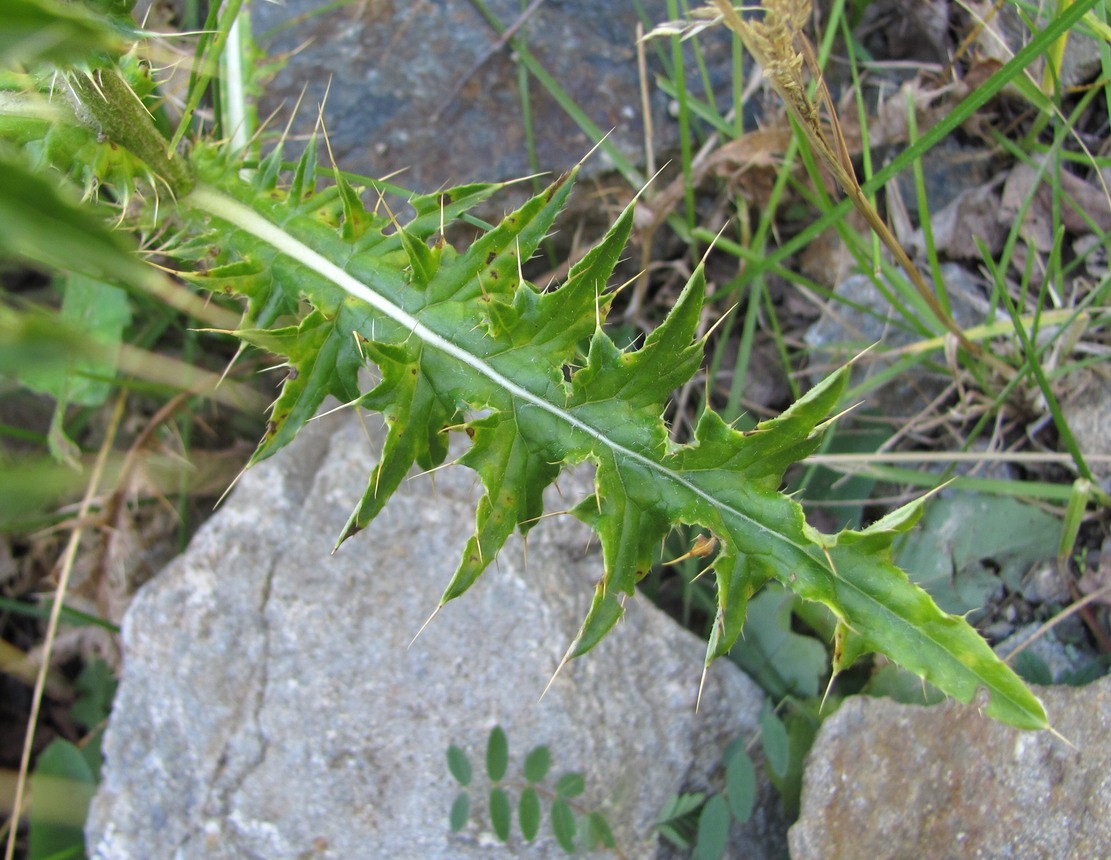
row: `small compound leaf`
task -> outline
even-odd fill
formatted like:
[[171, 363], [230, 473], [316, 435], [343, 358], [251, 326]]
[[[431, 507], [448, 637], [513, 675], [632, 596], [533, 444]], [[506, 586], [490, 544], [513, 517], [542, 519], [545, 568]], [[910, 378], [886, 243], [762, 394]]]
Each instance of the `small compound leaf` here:
[[596, 811], [590, 813], [586, 818], [587, 832], [587, 844], [588, 850], [592, 850], [599, 845], [611, 850], [616, 848], [616, 842], [608, 821], [602, 813]]
[[452, 745], [448, 747], [447, 756], [449, 770], [458, 783], [464, 786], [469, 786], [472, 778], [472, 767], [468, 757], [464, 751], [455, 745]]
[[550, 768], [550, 749], [544, 744], [533, 749], [525, 759], [524, 768], [525, 777], [529, 782], [536, 783], [544, 779]]
[[697, 809], [703, 804], [706, 796], [702, 793], [684, 793], [671, 796], [659, 814], [658, 823], [662, 823], [682, 818]]
[[1085, 686], [1097, 680], [1106, 674], [1105, 667], [1100, 661], [1093, 661], [1074, 670], [1068, 670], [1058, 673], [1056, 677], [1056, 683], [1064, 686], [1079, 687]]
[[511, 815], [510, 803], [506, 792], [499, 788], [492, 788], [489, 795], [489, 811], [492, 827], [495, 833], [502, 842], [508, 841], [510, 831]]
[[585, 789], [585, 782], [582, 774], [577, 772], [569, 772], [562, 775], [558, 781], [555, 788], [556, 793], [562, 798], [572, 798], [582, 794]]
[[703, 793], [684, 793], [671, 796], [657, 817], [656, 831], [669, 842], [684, 851], [690, 850], [695, 837], [696, 826], [695, 815], [706, 799]]
[[731, 759], [726, 769], [726, 790], [729, 809], [735, 819], [743, 824], [751, 817], [756, 797], [756, 777], [754, 765], [749, 755], [742, 748]]
[[575, 841], [576, 825], [574, 813], [565, 800], [558, 798], [552, 802], [551, 815], [551, 822], [553, 834], [563, 850], [569, 854], [574, 853], [575, 849]]
[[538, 835], [541, 817], [541, 808], [539, 798], [536, 791], [531, 785], [522, 790], [518, 806], [519, 822], [523, 838], [527, 841], [531, 841]]
[[725, 799], [719, 794], [715, 794], [708, 800], [699, 817], [696, 845], [691, 860], [720, 860], [727, 848], [730, 824], [730, 813]]
[[486, 763], [487, 773], [491, 780], [496, 782], [502, 779], [506, 773], [508, 762], [508, 741], [505, 731], [499, 726], [495, 726], [490, 733], [487, 746]]
[[452, 805], [450, 816], [450, 825], [452, 831], [458, 833], [466, 826], [469, 815], [470, 805], [470, 797], [468, 791], [461, 791], [456, 797]]
[[657, 831], [662, 838], [681, 850], [686, 851], [690, 849], [692, 842], [692, 837], [689, 837], [686, 833], [673, 823], [658, 824]]

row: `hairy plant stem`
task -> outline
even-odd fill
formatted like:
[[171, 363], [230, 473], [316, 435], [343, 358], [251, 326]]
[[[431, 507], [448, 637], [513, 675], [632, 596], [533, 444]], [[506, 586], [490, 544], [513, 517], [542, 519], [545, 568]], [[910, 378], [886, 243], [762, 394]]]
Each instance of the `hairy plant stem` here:
[[75, 72], [69, 75], [68, 82], [80, 106], [87, 114], [81, 120], [88, 120], [111, 142], [123, 147], [141, 159], [154, 176], [164, 184], [174, 197], [180, 197], [192, 190], [196, 181], [187, 158], [173, 158], [168, 143], [158, 130], [145, 106], [123, 78], [113, 70], [103, 69], [90, 72]]

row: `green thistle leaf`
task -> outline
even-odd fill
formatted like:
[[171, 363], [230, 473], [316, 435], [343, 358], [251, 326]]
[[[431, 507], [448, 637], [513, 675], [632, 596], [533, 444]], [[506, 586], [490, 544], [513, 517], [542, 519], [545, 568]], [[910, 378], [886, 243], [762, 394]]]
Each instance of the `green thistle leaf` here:
[[[664, 322], [637, 348], [619, 349], [601, 327], [611, 299], [607, 284], [632, 228], [632, 205], [557, 289], [541, 290], [519, 277], [522, 263], [533, 255], [568, 198], [574, 174], [558, 181], [505, 218], [461, 254], [438, 238], [439, 225], [488, 193], [490, 188], [470, 186], [417, 200], [417, 218], [401, 228], [355, 212], [355, 197], [342, 185], [314, 193], [303, 162], [290, 195], [261, 195], [229, 172], [201, 171], [213, 185], [201, 186], [182, 202], [212, 224], [222, 249], [221, 266], [245, 260], [249, 271], [270, 273], [269, 291], [284, 302], [307, 301], [312, 310], [295, 326], [263, 332], [269, 324], [249, 317], [275, 301], [248, 293], [248, 320], [241, 337], [287, 357], [292, 370], [254, 460], [270, 455], [289, 441], [328, 394], [384, 414], [388, 430], [381, 458], [340, 540], [350, 537], [378, 514], [414, 463], [427, 470], [445, 461], [450, 431], [464, 431], [474, 442], [459, 462], [477, 471], [485, 491], [461, 563], [445, 589], [440, 606], [466, 592], [515, 530], [528, 532], [542, 512], [542, 493], [566, 466], [588, 461], [596, 467], [595, 492], [571, 511], [600, 536], [604, 567], [588, 613], [567, 657], [588, 652], [622, 616], [625, 603], [655, 560], [662, 537], [682, 523], [716, 538], [717, 613], [707, 648], [706, 663], [726, 653], [740, 635], [749, 599], [772, 577], [804, 599], [825, 604], [839, 620], [837, 670], [865, 651], [879, 651], [963, 702], [985, 689], [987, 715], [1026, 729], [1048, 726], [1042, 705], [965, 621], [945, 613], [892, 562], [891, 541], [917, 519], [920, 507], [911, 505], [865, 530], [826, 535], [807, 526], [800, 505], [779, 491], [786, 468], [813, 451], [846, 386], [847, 371], [836, 372], [780, 415], [742, 434], [709, 409], [699, 417], [691, 443], [673, 444], [661, 415], [671, 394], [698, 370], [704, 348], [695, 331], [704, 299], [704, 274], [697, 269]], [[365, 395], [357, 391], [359, 368], [376, 364], [382, 380]]]

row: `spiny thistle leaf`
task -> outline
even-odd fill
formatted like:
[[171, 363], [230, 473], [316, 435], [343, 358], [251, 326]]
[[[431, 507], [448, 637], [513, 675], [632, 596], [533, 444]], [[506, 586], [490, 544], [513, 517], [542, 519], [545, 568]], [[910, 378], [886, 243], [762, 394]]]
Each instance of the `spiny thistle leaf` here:
[[[632, 229], [632, 206], [621, 215], [600, 244], [572, 269], [562, 287], [545, 292], [519, 278], [520, 264], [534, 253], [568, 198], [575, 173], [556, 181], [460, 253], [438, 236], [443, 224], [491, 192], [488, 186], [473, 186], [413, 200], [418, 217], [405, 226], [355, 208], [357, 196], [339, 173], [336, 187], [314, 193], [308, 154], [297, 172], [293, 195], [261, 194], [229, 172], [209, 171], [208, 181], [181, 202], [199, 218], [209, 219], [220, 252], [212, 262], [216, 289], [245, 289], [248, 315], [241, 338], [287, 357], [291, 370], [254, 460], [269, 456], [287, 443], [329, 394], [383, 414], [387, 427], [384, 450], [341, 540], [355, 533], [377, 515], [414, 463], [429, 469], [446, 459], [448, 430], [466, 431], [474, 443], [459, 461], [477, 472], [484, 487], [474, 533], [439, 605], [466, 592], [515, 530], [530, 530], [542, 512], [542, 492], [567, 465], [588, 461], [596, 466], [595, 492], [572, 511], [600, 535], [605, 568], [569, 658], [589, 651], [621, 618], [625, 601], [650, 568], [662, 538], [679, 523], [698, 527], [716, 539], [717, 616], [708, 645], [706, 663], [729, 651], [740, 633], [749, 598], [773, 576], [804, 598], [826, 604], [840, 620], [836, 669], [864, 651], [878, 650], [963, 702], [984, 688], [988, 715], [1026, 729], [1048, 726], [1041, 704], [964, 620], [945, 614], [892, 563], [891, 541], [918, 517], [915, 504], [863, 531], [824, 535], [807, 526], [800, 506], [778, 491], [785, 469], [818, 446], [821, 425], [835, 408], [847, 382], [845, 370], [832, 375], [781, 415], [741, 434], [710, 410], [700, 415], [690, 444], [672, 443], [662, 416], [667, 399], [699, 369], [704, 343], [694, 335], [704, 298], [704, 272], [696, 270], [669, 315], [638, 349], [620, 350], [601, 328], [611, 297], [606, 285]], [[266, 331], [265, 307], [312, 306], [298, 324]], [[367, 361], [376, 364], [382, 379], [370, 392], [359, 394], [357, 372]], [[264, 290], [253, 278], [220, 277], [233, 271], [270, 274]]]

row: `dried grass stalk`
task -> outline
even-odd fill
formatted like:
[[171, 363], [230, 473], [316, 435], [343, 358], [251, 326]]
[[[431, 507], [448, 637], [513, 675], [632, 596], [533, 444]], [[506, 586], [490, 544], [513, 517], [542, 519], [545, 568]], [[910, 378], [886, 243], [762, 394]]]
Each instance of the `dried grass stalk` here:
[[[765, 76], [783, 101], [822, 162], [837, 180], [854, 205], [907, 274], [913, 286], [936, 317], [970, 355], [987, 362], [998, 372], [1009, 378], [1014, 370], [971, 341], [944, 308], [911, 259], [862, 190], [855, 176], [845, 139], [841, 131], [833, 101], [823, 81], [815, 53], [803, 30], [811, 14], [810, 0], [762, 0], [763, 19], [743, 18], [729, 0], [713, 0], [716, 17], [739, 36], [746, 49], [763, 69]], [[803, 72], [804, 66], [817, 83], [817, 93], [828, 114], [828, 134], [821, 120], [819, 106], [808, 94]]]

